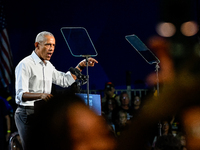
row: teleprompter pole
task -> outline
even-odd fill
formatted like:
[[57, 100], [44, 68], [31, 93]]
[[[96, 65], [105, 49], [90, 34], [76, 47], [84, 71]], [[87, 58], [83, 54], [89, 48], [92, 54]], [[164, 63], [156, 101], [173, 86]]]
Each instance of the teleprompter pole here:
[[87, 105], [89, 105], [89, 78], [88, 65], [88, 58], [91, 56], [89, 55], [85, 55], [81, 56], [86, 58], [86, 69], [87, 83]]
[[[156, 73], [156, 77], [157, 87], [157, 98], [159, 95], [159, 79], [158, 72], [159, 68], [160, 68], [158, 63], [156, 63], [156, 68], [155, 66], [156, 70], [155, 69]], [[161, 136], [162, 132], [161, 134], [161, 130], [162, 126], [160, 121], [159, 120], [158, 127], [159, 136]]]

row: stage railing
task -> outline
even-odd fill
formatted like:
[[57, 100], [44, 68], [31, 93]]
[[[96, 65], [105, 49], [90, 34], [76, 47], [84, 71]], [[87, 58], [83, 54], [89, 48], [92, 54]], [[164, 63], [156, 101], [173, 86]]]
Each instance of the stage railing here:
[[[129, 89], [131, 90], [126, 89], [116, 89], [115, 92], [115, 94], [119, 94], [118, 95], [122, 92], [126, 91], [128, 93], [131, 91], [131, 96], [137, 96], [135, 95], [142, 97], [146, 95], [149, 90], [150, 89]], [[92, 94], [100, 94], [102, 97], [104, 94], [104, 90], [89, 90], [89, 93]], [[86, 92], [84, 89], [82, 92]]]

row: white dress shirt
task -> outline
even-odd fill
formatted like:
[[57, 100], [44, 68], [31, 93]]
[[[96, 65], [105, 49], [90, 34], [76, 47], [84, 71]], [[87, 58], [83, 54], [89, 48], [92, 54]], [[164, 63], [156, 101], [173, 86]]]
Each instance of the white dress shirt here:
[[15, 69], [15, 78], [16, 98], [16, 103], [20, 105], [27, 106], [34, 106], [34, 102], [41, 99], [39, 99], [31, 101], [25, 101], [27, 102], [22, 101], [22, 97], [23, 93], [27, 92], [34, 93], [51, 93], [52, 83], [53, 83], [62, 87], [67, 87], [74, 83], [75, 81], [70, 72], [68, 71], [67, 73], [61, 72], [55, 69], [55, 67], [48, 61], [46, 61], [46, 64], [40, 59], [34, 51], [33, 50], [32, 54], [26, 57], [22, 60], [18, 64]]

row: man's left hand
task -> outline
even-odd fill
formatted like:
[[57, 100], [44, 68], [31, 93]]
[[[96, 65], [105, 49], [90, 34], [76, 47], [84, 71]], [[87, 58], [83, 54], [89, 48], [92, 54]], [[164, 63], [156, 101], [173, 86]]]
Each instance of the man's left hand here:
[[[83, 70], [83, 68], [87, 66], [86, 63], [86, 59], [83, 60], [75, 67], [81, 71]], [[88, 58], [88, 66], [92, 67], [96, 64], [94, 63], [98, 63], [98, 61], [96, 59], [92, 58]]]
[[[97, 60], [93, 58], [89, 58], [88, 61], [88, 66], [94, 67], [92, 66], [96, 65], [94, 64], [99, 62]], [[85, 65], [86, 67], [86, 63], [85, 61]]]

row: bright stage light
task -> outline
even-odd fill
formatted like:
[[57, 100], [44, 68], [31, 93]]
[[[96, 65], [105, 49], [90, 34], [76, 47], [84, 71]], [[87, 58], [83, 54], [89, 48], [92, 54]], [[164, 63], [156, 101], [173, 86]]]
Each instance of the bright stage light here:
[[196, 33], [197, 35], [198, 29], [199, 31], [197, 23], [193, 21], [189, 21], [187, 22], [186, 22], [182, 24], [180, 29], [183, 35], [188, 36], [194, 36]]
[[156, 28], [156, 30], [159, 35], [163, 37], [170, 37], [174, 35], [176, 31], [176, 28], [174, 24], [167, 22], [161, 22], [163, 23], [159, 23]]

